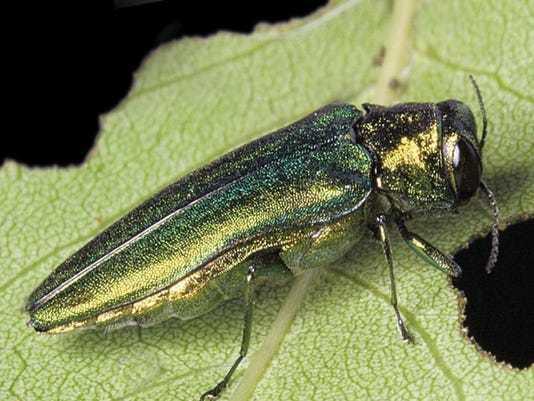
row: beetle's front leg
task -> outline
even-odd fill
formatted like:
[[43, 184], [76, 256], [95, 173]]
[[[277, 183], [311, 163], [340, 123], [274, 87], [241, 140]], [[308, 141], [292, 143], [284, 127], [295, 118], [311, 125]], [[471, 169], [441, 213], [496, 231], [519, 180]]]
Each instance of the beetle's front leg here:
[[211, 400], [216, 399], [221, 392], [225, 389], [230, 379], [237, 368], [246, 355], [248, 351], [250, 340], [252, 321], [254, 299], [255, 297], [255, 285], [256, 273], [254, 265], [251, 265], [248, 270], [246, 278], [245, 297], [246, 307], [242, 340], [239, 355], [234, 362], [232, 366], [223, 379], [214, 387], [201, 396], [200, 401]]
[[403, 340], [412, 342], [413, 338], [407, 329], [406, 326], [398, 309], [398, 305], [395, 280], [394, 272], [394, 268], [389, 239], [387, 232], [386, 222], [386, 218], [383, 214], [376, 217], [376, 223], [378, 231], [378, 237], [383, 247], [384, 254], [388, 264], [390, 280], [390, 294], [391, 296], [390, 301], [395, 313], [398, 328]]
[[407, 243], [418, 255], [423, 257], [425, 260], [430, 261], [432, 265], [454, 277], [459, 277], [462, 271], [459, 265], [449, 256], [445, 254], [423, 239], [416, 234], [409, 231], [405, 226], [403, 220], [398, 220], [396, 223], [402, 237]]

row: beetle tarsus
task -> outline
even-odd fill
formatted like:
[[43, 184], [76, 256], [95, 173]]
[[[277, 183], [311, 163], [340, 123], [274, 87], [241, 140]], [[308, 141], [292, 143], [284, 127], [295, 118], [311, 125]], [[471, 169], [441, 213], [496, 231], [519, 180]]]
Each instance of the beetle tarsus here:
[[239, 355], [234, 362], [232, 366], [221, 382], [201, 396], [200, 401], [207, 401], [216, 399], [219, 395], [226, 387], [233, 374], [241, 362], [247, 354], [250, 341], [253, 307], [255, 295], [255, 285], [256, 271], [254, 265], [249, 265], [248, 272], [246, 277], [245, 296], [246, 308], [242, 341]]
[[415, 342], [413, 337], [409, 331], [408, 331], [404, 322], [397, 308], [395, 308], [395, 311], [397, 315], [397, 326], [399, 330], [402, 340], [406, 342], [414, 344], [413, 343]]
[[200, 401], [211, 401], [216, 399], [224, 389], [226, 387], [226, 383], [221, 382], [218, 385], [206, 392], [200, 397]]

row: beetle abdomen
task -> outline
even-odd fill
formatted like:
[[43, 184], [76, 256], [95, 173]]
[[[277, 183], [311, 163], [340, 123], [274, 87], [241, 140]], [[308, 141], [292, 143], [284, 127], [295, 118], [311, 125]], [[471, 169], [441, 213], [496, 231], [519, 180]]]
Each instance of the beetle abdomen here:
[[[166, 296], [165, 291], [198, 279], [196, 275], [223, 273], [257, 251], [279, 245], [265, 240], [271, 237], [279, 241], [302, 228], [332, 221], [358, 208], [370, 191], [371, 160], [364, 148], [351, 142], [350, 129], [359, 113], [352, 105], [334, 105], [318, 111], [310, 117], [237, 150], [209, 166], [188, 176], [169, 187], [110, 227], [62, 264], [31, 296], [28, 305], [32, 323], [38, 330], [47, 331], [60, 326], [79, 325], [84, 321], [115, 311], [122, 307], [133, 307], [138, 302], [162, 304], [172, 301], [172, 296]], [[249, 244], [256, 244], [240, 257], [233, 256], [232, 263], [225, 263], [223, 271], [206, 268], [214, 261], [246, 248]]]

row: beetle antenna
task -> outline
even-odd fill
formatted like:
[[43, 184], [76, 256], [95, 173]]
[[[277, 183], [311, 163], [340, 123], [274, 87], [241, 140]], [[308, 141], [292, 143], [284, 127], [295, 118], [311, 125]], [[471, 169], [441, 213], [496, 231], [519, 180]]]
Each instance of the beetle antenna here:
[[494, 194], [487, 186], [484, 181], [480, 181], [480, 188], [484, 193], [489, 204], [492, 210], [494, 221], [491, 230], [492, 238], [490, 255], [487, 262], [485, 269], [488, 274], [492, 271], [497, 261], [499, 252], [499, 228], [498, 230], [500, 212], [499, 211]]
[[481, 93], [479, 87], [476, 82], [473, 76], [469, 74], [469, 78], [475, 90], [479, 105], [482, 115], [483, 128], [482, 129], [482, 137], [479, 143], [480, 148], [481, 152], [484, 146], [487, 134], [487, 116], [486, 111]]

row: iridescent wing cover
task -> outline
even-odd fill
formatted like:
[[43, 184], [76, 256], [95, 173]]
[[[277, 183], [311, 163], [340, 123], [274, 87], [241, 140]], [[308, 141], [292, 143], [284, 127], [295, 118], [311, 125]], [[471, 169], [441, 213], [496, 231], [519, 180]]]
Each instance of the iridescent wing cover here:
[[361, 114], [353, 105], [335, 104], [325, 107], [289, 126], [239, 148], [209, 165], [186, 176], [154, 196], [109, 227], [61, 264], [31, 295], [27, 305], [34, 327], [46, 330], [51, 326], [91, 316], [148, 296], [173, 284], [239, 245], [254, 241], [257, 245], [248, 249], [248, 253], [281, 245], [271, 241], [260, 241], [265, 237], [283, 238], [282, 233], [331, 222], [359, 208], [371, 190], [371, 159], [363, 147], [353, 142], [352, 127]]

